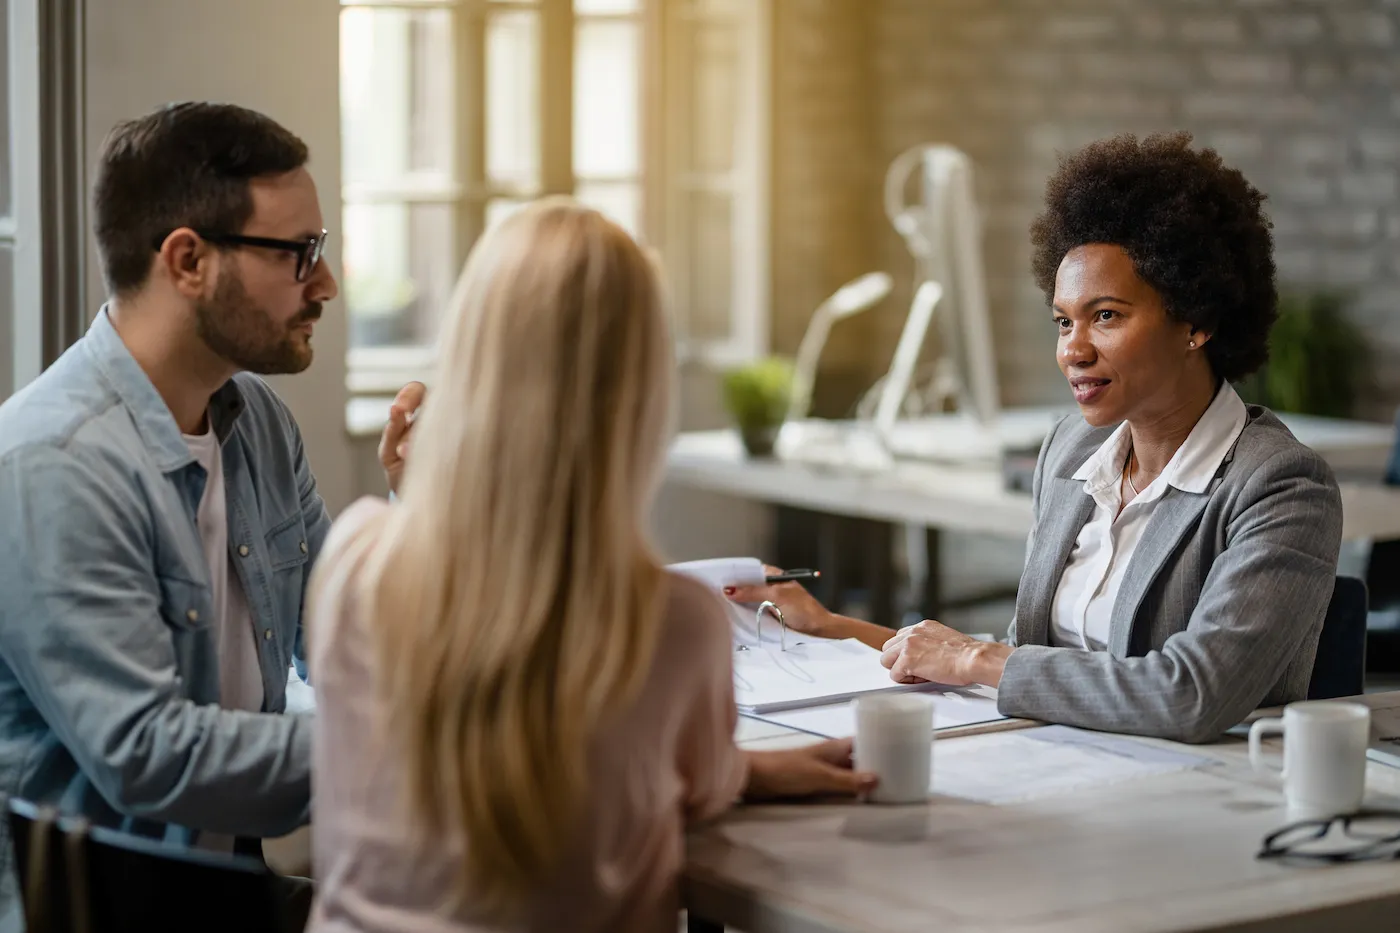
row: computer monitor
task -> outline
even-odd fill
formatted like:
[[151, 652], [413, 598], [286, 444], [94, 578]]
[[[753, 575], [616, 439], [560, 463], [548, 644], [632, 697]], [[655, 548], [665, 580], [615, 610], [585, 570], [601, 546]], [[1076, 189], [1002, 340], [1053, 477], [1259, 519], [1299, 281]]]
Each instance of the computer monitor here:
[[[886, 177], [885, 198], [887, 215], [914, 255], [917, 288], [891, 369], [883, 381], [876, 421], [893, 454], [958, 459], [996, 456], [1006, 442], [999, 435], [1000, 399], [981, 248], [981, 225], [973, 195], [973, 171], [970, 159], [955, 147], [927, 143], [905, 151], [891, 165]], [[921, 417], [912, 425], [896, 419], [912, 386], [913, 370], [931, 322], [938, 335], [937, 379], [956, 399], [957, 417], [937, 419], [942, 428]]]
[[[884, 468], [896, 457], [961, 462], [999, 460], [1006, 449], [1036, 448], [1061, 413], [1053, 408], [1002, 412], [981, 248], [981, 226], [973, 196], [972, 164], [965, 154], [947, 145], [927, 144], [908, 149], [892, 163], [886, 177], [885, 198], [887, 214], [915, 258], [915, 292], [889, 369], [860, 405], [854, 422], [820, 424], [799, 419], [806, 413], [805, 395], [779, 440], [779, 455], [795, 459], [848, 463], [860, 457], [872, 468]], [[906, 401], [915, 390], [920, 358], [930, 330], [937, 332], [936, 394], [956, 398], [956, 412], [909, 416]], [[824, 338], [828, 322], [823, 318], [808, 329]]]

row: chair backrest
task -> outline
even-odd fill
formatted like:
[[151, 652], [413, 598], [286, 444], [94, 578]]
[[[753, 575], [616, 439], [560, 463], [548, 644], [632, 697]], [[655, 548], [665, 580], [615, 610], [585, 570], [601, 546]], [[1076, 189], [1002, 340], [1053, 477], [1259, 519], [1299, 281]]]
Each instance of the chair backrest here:
[[1364, 688], [1368, 598], [1366, 586], [1361, 580], [1350, 577], [1337, 577], [1322, 629], [1308, 691], [1308, 699], [1323, 699], [1359, 695]]
[[[1388, 627], [1393, 627], [1395, 610], [1400, 609], [1400, 540], [1386, 540], [1372, 542], [1367, 565], [1366, 578], [1370, 601], [1370, 608], [1374, 611], [1387, 611], [1391, 619]], [[1397, 413], [1396, 440], [1387, 464], [1383, 482], [1392, 486], [1400, 486], [1400, 413]], [[1394, 669], [1394, 661], [1384, 669]], [[1396, 636], [1389, 633], [1389, 638], [1393, 640]], [[1395, 654], [1391, 651], [1384, 653]]]
[[1396, 438], [1388, 461], [1384, 478], [1384, 482], [1389, 485], [1400, 485], [1400, 410], [1397, 410], [1396, 421]]
[[[98, 827], [74, 818], [52, 818], [30, 802], [12, 798], [7, 815], [27, 914], [37, 907], [47, 914], [46, 930], [30, 933], [185, 933], [190, 930], [236, 933], [280, 933], [283, 929], [279, 899], [270, 870], [256, 859], [179, 848], [157, 841]], [[43, 887], [30, 891], [31, 855], [44, 854], [46, 866]], [[36, 825], [44, 838], [45, 854], [30, 851]]]

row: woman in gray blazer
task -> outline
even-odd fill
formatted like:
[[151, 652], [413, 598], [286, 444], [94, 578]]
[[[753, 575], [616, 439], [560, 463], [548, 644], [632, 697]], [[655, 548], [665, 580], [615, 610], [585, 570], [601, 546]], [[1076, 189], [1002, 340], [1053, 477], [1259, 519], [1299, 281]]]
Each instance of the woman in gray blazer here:
[[1082, 413], [1059, 423], [1043, 443], [1033, 481], [1034, 524], [1008, 642], [980, 642], [931, 620], [896, 632], [828, 612], [795, 583], [730, 591], [736, 601], [773, 600], [791, 626], [813, 635], [857, 638], [883, 651], [883, 663], [900, 682], [996, 685], [1001, 713], [1047, 721], [1198, 742], [1216, 737], [1257, 707], [1305, 699], [1319, 635], [1334, 583], [1342, 523], [1340, 495], [1329, 467], [1264, 408], [1244, 405], [1230, 385], [1263, 365], [1277, 303], [1270, 223], [1262, 210], [1263, 195], [1210, 149], [1192, 150], [1189, 134], [1104, 139], [1063, 160], [1048, 184], [1045, 209], [1032, 225], [1033, 271], [1050, 304], [1058, 361]]

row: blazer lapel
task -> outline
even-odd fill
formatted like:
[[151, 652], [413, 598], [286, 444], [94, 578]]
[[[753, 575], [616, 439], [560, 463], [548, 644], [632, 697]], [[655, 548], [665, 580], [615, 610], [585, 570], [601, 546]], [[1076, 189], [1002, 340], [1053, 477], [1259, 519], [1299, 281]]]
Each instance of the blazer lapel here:
[[1084, 482], [1066, 477], [1048, 477], [1041, 492], [1040, 515], [1027, 565], [1027, 571], [1020, 587], [1016, 617], [1017, 644], [1048, 645], [1051, 610], [1061, 575], [1080, 532], [1088, 521], [1095, 507], [1094, 498], [1084, 493]]
[[[1185, 536], [1196, 525], [1210, 498], [1210, 491], [1197, 494], [1170, 487], [1153, 508], [1152, 514], [1127, 568], [1113, 607], [1109, 635], [1108, 652], [1115, 657], [1126, 657], [1129, 650], [1134, 621], [1145, 595]], [[1209, 488], [1214, 489], [1219, 481], [1218, 475]]]

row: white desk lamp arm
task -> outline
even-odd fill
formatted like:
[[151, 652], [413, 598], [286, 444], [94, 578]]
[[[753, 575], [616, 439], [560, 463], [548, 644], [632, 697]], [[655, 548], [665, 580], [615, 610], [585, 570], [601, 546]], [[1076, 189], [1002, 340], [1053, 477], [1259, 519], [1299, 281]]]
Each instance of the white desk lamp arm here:
[[835, 321], [854, 316], [875, 306], [888, 295], [892, 287], [892, 279], [885, 272], [872, 272], [846, 283], [817, 308], [802, 339], [794, 366], [792, 397], [787, 420], [794, 421], [803, 419], [809, 415], [812, 391], [821, 355], [832, 325]]
[[789, 421], [798, 421], [806, 418], [810, 410], [811, 397], [817, 368], [832, 321], [832, 300], [828, 299], [820, 305], [814, 313], [800, 344], [794, 365], [791, 401], [787, 417]]
[[887, 376], [874, 419], [875, 428], [881, 437], [888, 437], [898, 417], [900, 409], [910, 389], [918, 359], [937, 305], [943, 294], [943, 287], [937, 282], [925, 281], [916, 291]]

